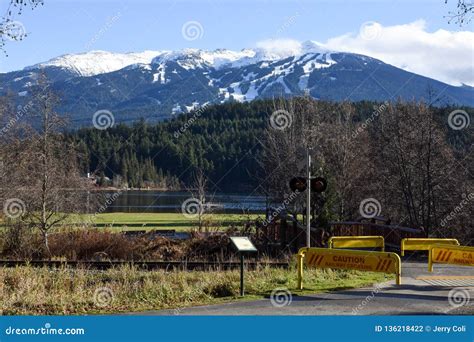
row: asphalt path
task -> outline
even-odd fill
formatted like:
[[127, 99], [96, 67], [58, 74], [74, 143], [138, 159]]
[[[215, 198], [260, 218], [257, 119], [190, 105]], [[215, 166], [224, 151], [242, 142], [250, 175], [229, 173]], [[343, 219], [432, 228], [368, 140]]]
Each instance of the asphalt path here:
[[394, 281], [378, 284], [371, 287], [322, 293], [311, 295], [297, 295], [283, 292], [281, 296], [252, 301], [241, 301], [217, 305], [201, 306], [171, 310], [141, 312], [140, 315], [432, 315], [474, 314], [474, 267], [467, 267], [435, 264], [433, 272], [428, 272], [427, 260], [413, 261], [407, 258], [402, 263], [402, 285], [396, 285]]

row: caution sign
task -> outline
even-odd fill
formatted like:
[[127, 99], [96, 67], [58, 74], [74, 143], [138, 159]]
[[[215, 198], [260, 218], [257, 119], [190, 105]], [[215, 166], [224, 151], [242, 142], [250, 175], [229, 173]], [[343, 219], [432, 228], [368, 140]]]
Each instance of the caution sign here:
[[430, 247], [429, 258], [429, 271], [431, 272], [433, 269], [433, 263], [451, 264], [467, 266], [474, 266], [474, 247], [462, 246], [440, 245], [434, 245]]
[[342, 269], [349, 269], [363, 271], [381, 272], [386, 273], [396, 274], [396, 280], [397, 284], [401, 284], [401, 264], [400, 257], [394, 253], [376, 252], [320, 248], [301, 248], [298, 254], [298, 277], [300, 290], [302, 289], [303, 263], [308, 267]]

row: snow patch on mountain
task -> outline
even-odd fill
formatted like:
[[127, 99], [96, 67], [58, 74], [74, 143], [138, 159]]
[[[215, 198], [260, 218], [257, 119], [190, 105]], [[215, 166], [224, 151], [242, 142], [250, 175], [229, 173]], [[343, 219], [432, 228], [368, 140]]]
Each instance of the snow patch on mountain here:
[[158, 82], [159, 82], [162, 84], [166, 84], [167, 82], [166, 78], [165, 77], [165, 70], [166, 66], [165, 65], [161, 65], [157, 68], [156, 73], [153, 74], [153, 83]]
[[[210, 68], [219, 69], [225, 67], [237, 68], [260, 62], [272, 62], [293, 56], [295, 60], [304, 54], [328, 53], [319, 43], [312, 41], [307, 41], [291, 49], [284, 49], [280, 47], [263, 44], [254, 49], [245, 49], [238, 51], [219, 49], [211, 51], [196, 49], [187, 49], [176, 51], [147, 51], [135, 53], [115, 53], [104, 51], [92, 51], [84, 53], [63, 55], [44, 62], [27, 67], [23, 70], [31, 70], [50, 66], [63, 68], [71, 71], [81, 76], [94, 76], [119, 70], [127, 67], [131, 69], [140, 68], [146, 71], [151, 69], [150, 65], [163, 65], [170, 61], [175, 61], [183, 68], [187, 70]], [[164, 82], [164, 78], [160, 76], [161, 82]], [[262, 67], [267, 66], [262, 63]]]
[[116, 71], [128, 66], [138, 64], [149, 64], [153, 58], [162, 53], [159, 51], [146, 51], [138, 53], [113, 53], [105, 51], [92, 51], [85, 53], [63, 55], [41, 63], [25, 68], [25, 70], [43, 68], [41, 67], [53, 66], [68, 69], [82, 76], [94, 76], [100, 74]]
[[178, 51], [167, 51], [162, 53], [154, 58], [151, 63], [154, 64], [165, 64], [169, 61], [175, 61], [182, 67], [187, 70], [199, 69], [211, 67], [217, 69], [226, 66], [241, 66], [248, 60], [250, 63], [250, 59], [256, 55], [255, 51], [249, 49], [245, 49], [240, 51], [235, 51], [224, 49], [218, 49], [213, 51], [209, 51], [197, 49], [186, 49]]

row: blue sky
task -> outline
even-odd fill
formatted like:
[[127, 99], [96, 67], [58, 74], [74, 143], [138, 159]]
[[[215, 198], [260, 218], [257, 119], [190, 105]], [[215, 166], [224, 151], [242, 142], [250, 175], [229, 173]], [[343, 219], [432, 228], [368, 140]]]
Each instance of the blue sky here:
[[[455, 7], [456, 0], [449, 0], [448, 5], [442, 0], [401, 0], [357, 1], [255, 0], [224, 0], [184, 1], [180, 0], [158, 1], [137, 0], [133, 1], [89, 0], [78, 1], [64, 0], [45, 0], [45, 5], [32, 11], [28, 10], [15, 19], [21, 21], [29, 35], [22, 42], [9, 42], [6, 47], [9, 57], [0, 56], [0, 72], [15, 70], [67, 53], [77, 53], [89, 50], [104, 50], [116, 52], [190, 48], [214, 49], [218, 48], [239, 49], [256, 46], [257, 42], [268, 39], [288, 38], [300, 41], [309, 40], [325, 41], [349, 33], [356, 34], [364, 22], [376, 22], [386, 27], [411, 23], [423, 18], [426, 31], [431, 32], [442, 29], [450, 31], [469, 30], [473, 28], [460, 28], [455, 24], [448, 24], [445, 15]], [[184, 39], [181, 31], [183, 24], [189, 21], [198, 21], [203, 27], [202, 38], [191, 41]]]

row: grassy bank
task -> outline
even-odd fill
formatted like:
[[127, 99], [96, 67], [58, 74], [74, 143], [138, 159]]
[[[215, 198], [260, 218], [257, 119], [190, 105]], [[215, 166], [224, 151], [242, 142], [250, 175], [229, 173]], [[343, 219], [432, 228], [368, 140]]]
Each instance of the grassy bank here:
[[[179, 309], [189, 306], [217, 303], [238, 300], [239, 271], [185, 272], [179, 271], [171, 272], [157, 271], [147, 272], [128, 267], [99, 271], [65, 268], [54, 270], [24, 266], [15, 268], [0, 268], [0, 310], [5, 315], [74, 314], [113, 313], [165, 309]], [[264, 268], [246, 273], [246, 299], [255, 299], [269, 296], [275, 288], [287, 288], [294, 294], [321, 292], [337, 289], [358, 287], [380, 282], [387, 279], [384, 274], [352, 271], [308, 270], [305, 274], [305, 292], [296, 291], [296, 270]]]
[[[198, 219], [186, 217], [181, 213], [103, 213], [95, 215], [89, 215], [90, 218], [96, 225], [113, 227], [124, 230], [162, 229], [173, 229], [179, 231], [184, 231], [198, 226]], [[204, 219], [215, 228], [220, 228], [234, 225], [238, 225], [250, 219], [255, 220], [259, 215], [223, 214], [211, 214], [204, 215]]]

